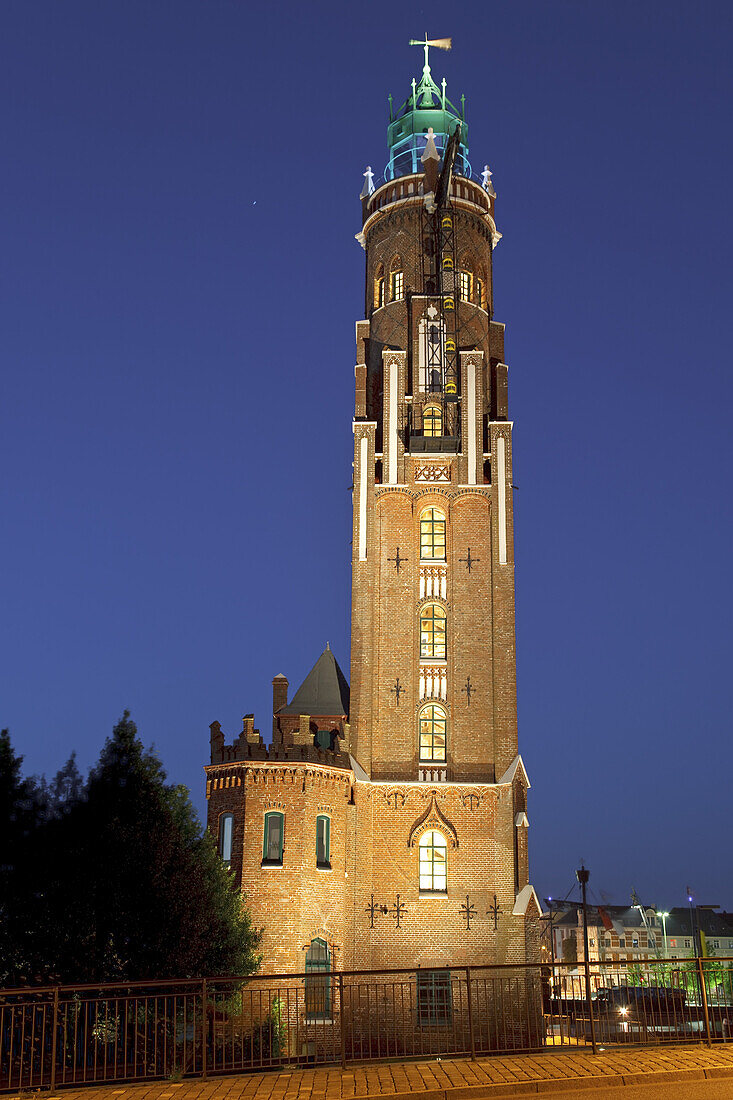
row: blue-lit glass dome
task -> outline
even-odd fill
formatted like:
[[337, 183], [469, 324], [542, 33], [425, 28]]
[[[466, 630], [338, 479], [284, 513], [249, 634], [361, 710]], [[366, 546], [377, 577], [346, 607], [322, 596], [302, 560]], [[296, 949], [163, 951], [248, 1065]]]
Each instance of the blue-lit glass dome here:
[[435, 144], [441, 156], [449, 139], [460, 124], [461, 137], [454, 168], [456, 174], [471, 177], [471, 167], [468, 157], [467, 127], [462, 115], [446, 97], [444, 80], [440, 89], [433, 81], [430, 68], [426, 61], [420, 83], [413, 82], [413, 92], [390, 120], [388, 131], [389, 158], [384, 175], [385, 180], [423, 171], [421, 159], [427, 140], [427, 130], [432, 127]]

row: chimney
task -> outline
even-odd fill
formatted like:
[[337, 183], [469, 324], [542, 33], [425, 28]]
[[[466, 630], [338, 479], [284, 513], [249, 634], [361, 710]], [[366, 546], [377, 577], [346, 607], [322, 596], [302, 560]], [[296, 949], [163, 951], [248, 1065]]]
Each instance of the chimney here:
[[272, 681], [273, 693], [273, 744], [278, 743], [281, 739], [278, 735], [278, 723], [276, 715], [278, 710], [287, 704], [287, 699], [289, 683], [286, 677], [282, 674], [278, 674]]
[[219, 763], [223, 761], [224, 736], [221, 730], [221, 726], [219, 722], [215, 721], [210, 726], [211, 763]]

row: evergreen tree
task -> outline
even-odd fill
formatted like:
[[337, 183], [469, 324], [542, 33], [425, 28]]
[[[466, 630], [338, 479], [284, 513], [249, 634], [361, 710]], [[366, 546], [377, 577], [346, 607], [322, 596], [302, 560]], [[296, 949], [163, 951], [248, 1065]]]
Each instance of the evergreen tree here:
[[[200, 824], [185, 788], [168, 784], [160, 760], [143, 746], [127, 711], [104, 746], [98, 763], [84, 785], [72, 756], [51, 783], [42, 786], [43, 806], [39, 805], [37, 787], [20, 783], [20, 761], [13, 757], [14, 805], [26, 801], [34, 810], [26, 841], [21, 888], [15, 891], [13, 928], [23, 928], [23, 950], [10, 960], [2, 977], [64, 982], [133, 980], [250, 973], [259, 965], [259, 939], [219, 857], [212, 837]], [[0, 752], [11, 752], [8, 742], [0, 744]]]
[[22, 757], [17, 756], [13, 749], [8, 729], [0, 730], [0, 984], [26, 977], [29, 969], [26, 953], [28, 930], [23, 919], [24, 903], [27, 891], [26, 872], [31, 856], [30, 849], [34, 833], [38, 826], [40, 815], [39, 793], [33, 780], [21, 778]]

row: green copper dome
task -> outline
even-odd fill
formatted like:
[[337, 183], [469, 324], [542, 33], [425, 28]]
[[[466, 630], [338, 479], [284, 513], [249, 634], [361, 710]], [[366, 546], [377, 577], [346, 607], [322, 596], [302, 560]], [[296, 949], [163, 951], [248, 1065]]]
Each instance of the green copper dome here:
[[461, 137], [454, 169], [457, 174], [471, 176], [471, 166], [468, 159], [467, 128], [464, 118], [463, 105], [460, 113], [446, 96], [446, 83], [444, 79], [440, 88], [433, 80], [428, 60], [428, 47], [430, 43], [426, 40], [423, 44], [425, 51], [425, 61], [422, 78], [418, 85], [413, 78], [411, 94], [393, 116], [391, 111], [387, 134], [389, 156], [384, 175], [385, 180], [409, 174], [422, 172], [421, 157], [426, 145], [428, 128], [432, 128], [437, 149], [442, 154], [449, 138], [460, 125]]

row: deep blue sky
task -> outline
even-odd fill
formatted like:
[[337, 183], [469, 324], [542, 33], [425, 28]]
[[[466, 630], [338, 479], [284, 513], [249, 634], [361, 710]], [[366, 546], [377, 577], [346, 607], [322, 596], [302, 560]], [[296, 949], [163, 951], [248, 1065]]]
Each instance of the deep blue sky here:
[[296, 687], [327, 641], [348, 671], [351, 446], [355, 320], [363, 313], [363, 254], [355, 241], [363, 166], [384, 167], [387, 92], [402, 100], [423, 59], [409, 37], [454, 35], [454, 50], [433, 60], [453, 99], [466, 93], [472, 162], [493, 169], [502, 239], [495, 261], [496, 317], [506, 322], [515, 451], [520, 746], [531, 777], [531, 875], [540, 893], [564, 894], [581, 856], [591, 868], [591, 886], [623, 902], [634, 885], [647, 903], [681, 904], [689, 881], [702, 901], [733, 906], [730, 876], [731, 676], [731, 237], [733, 4], [657, 0], [392, 4], [198, 2], [5, 1], [0, 12], [0, 338], [2, 342], [0, 621], [0, 715], [31, 772], [54, 772], [74, 748], [86, 769], [125, 706], [201, 808], [209, 722], [218, 718], [231, 736], [251, 709], [269, 737], [272, 675], [283, 671]]

